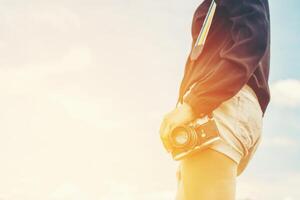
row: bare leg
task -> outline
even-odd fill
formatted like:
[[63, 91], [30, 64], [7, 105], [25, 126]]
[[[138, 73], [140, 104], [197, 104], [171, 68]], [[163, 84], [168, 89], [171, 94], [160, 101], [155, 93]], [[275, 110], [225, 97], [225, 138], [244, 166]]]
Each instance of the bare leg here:
[[177, 200], [234, 200], [235, 198], [236, 177], [237, 171], [237, 164], [229, 158], [222, 154], [213, 150], [209, 149], [202, 152], [189, 157], [182, 161], [181, 162], [179, 179], [177, 195]]

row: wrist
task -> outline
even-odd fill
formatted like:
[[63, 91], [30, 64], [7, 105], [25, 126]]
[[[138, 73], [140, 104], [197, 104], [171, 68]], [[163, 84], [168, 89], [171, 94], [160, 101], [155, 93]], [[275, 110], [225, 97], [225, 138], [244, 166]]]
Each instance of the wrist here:
[[194, 118], [195, 116], [195, 114], [191, 105], [185, 102], [183, 102], [181, 106], [181, 108], [184, 112], [185, 113], [189, 113], [187, 114]]

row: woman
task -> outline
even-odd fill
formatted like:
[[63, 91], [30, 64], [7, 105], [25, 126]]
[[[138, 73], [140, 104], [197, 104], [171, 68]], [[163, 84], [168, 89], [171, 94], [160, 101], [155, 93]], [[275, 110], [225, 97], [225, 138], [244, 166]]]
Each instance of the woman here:
[[[215, 0], [217, 6], [215, 15], [203, 50], [199, 57], [194, 61], [188, 58], [183, 79], [181, 84], [178, 103], [175, 109], [166, 115], [161, 126], [160, 132], [162, 140], [166, 140], [170, 132], [177, 126], [189, 123], [196, 119], [212, 113], [222, 138], [221, 142], [215, 143], [208, 148], [196, 154], [191, 155], [180, 161], [180, 166], [178, 174], [179, 184], [177, 196], [177, 200], [235, 200], [236, 177], [241, 174], [252, 157], [261, 139], [262, 120], [270, 99], [268, 83], [270, 52], [270, 20], [268, 0]], [[195, 12], [192, 25], [193, 48], [212, 0], [205, 0]]]

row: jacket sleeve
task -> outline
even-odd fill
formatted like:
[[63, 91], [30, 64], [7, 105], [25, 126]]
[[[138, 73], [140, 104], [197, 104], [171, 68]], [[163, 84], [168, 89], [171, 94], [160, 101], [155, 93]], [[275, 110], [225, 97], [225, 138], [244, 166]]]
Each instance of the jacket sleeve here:
[[205, 76], [205, 78], [198, 81], [191, 90], [189, 94], [185, 97], [184, 101], [190, 105], [195, 113], [200, 116], [210, 113], [222, 103], [235, 95], [248, 81], [256, 69], [261, 59], [264, 55], [268, 45], [269, 29], [269, 22], [268, 11], [265, 4], [263, 2], [264, 0], [215, 0], [218, 6], [219, 7], [223, 7], [227, 12], [232, 25], [231, 30], [231, 35], [232, 41], [231, 45], [221, 50], [220, 59], [217, 65], [213, 67], [212, 72]]

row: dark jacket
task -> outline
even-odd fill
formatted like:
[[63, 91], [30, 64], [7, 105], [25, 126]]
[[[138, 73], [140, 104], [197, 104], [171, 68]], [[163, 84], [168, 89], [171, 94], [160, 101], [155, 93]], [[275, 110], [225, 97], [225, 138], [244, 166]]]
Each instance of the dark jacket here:
[[[231, 98], [247, 83], [257, 95], [261, 108], [264, 114], [270, 99], [268, 83], [270, 56], [270, 21], [268, 0], [216, 0], [217, 5], [217, 10], [202, 53], [192, 66], [192, 61], [188, 58], [185, 69], [185, 73], [180, 88], [179, 101], [183, 100], [183, 95], [193, 86], [189, 94], [184, 100], [187, 103], [192, 106], [193, 110], [197, 115], [202, 116], [209, 113], [215, 109], [223, 102]], [[197, 9], [194, 15], [192, 26], [193, 46], [197, 38], [208, 10], [211, 0], [205, 0]]]

